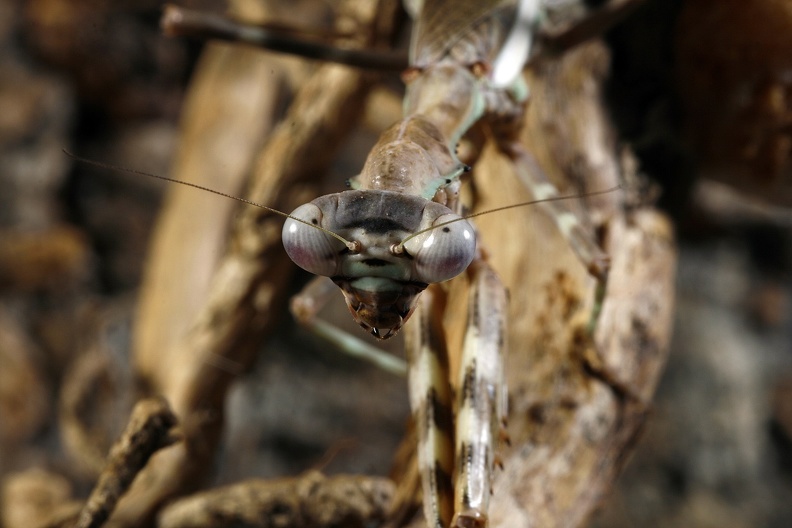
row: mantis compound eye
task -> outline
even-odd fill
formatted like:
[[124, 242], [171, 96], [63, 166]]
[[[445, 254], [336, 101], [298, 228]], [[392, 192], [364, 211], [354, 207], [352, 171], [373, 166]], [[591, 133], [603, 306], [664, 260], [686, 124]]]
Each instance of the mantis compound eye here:
[[[466, 269], [475, 256], [476, 244], [475, 232], [470, 224], [455, 214], [444, 214], [436, 219], [431, 225], [440, 227], [420, 233], [416, 236], [405, 241], [404, 246], [405, 251], [414, 258], [415, 279], [419, 281], [429, 283], [441, 282], [453, 278]], [[452, 220], [457, 220], [446, 225], [441, 225]]]
[[[312, 274], [331, 277], [336, 274], [339, 266], [339, 254], [346, 246], [327, 232], [321, 229], [323, 217], [321, 209], [315, 204], [309, 203], [301, 206], [294, 210], [284, 224], [282, 234], [282, 243], [288, 255], [295, 264]], [[294, 218], [304, 221], [305, 223], [294, 220]]]

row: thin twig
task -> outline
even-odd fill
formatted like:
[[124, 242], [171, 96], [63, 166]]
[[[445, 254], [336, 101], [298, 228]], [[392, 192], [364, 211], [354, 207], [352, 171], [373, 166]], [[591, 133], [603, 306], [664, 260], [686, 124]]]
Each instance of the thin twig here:
[[324, 43], [295, 37], [293, 33], [284, 30], [253, 24], [206, 12], [188, 9], [168, 4], [165, 8], [161, 20], [162, 31], [169, 36], [193, 37], [203, 39], [216, 39], [247, 44], [273, 51], [291, 54], [307, 58], [331, 62], [361, 68], [391, 71], [402, 71], [408, 66], [406, 54], [393, 52], [338, 48]]
[[[112, 518], [117, 526], [136, 527], [152, 522], [163, 502], [192, 490], [200, 484], [212, 466], [222, 432], [227, 393], [236, 378], [227, 368], [217, 368], [218, 361], [247, 368], [252, 364], [265, 338], [277, 325], [292, 270], [280, 240], [282, 220], [259, 208], [245, 208], [240, 213], [226, 254], [218, 264], [211, 291], [207, 291], [192, 325], [164, 351], [156, 355], [150, 350], [135, 356], [146, 360], [146, 377], [151, 386], [162, 388], [184, 426], [185, 441], [163, 453], [157, 464], [145, 469], [146, 486], [134, 485]], [[362, 109], [371, 81], [358, 72], [326, 64], [301, 85], [295, 99], [280, 125], [273, 131], [256, 160], [251, 160], [254, 177], [245, 198], [283, 208], [294, 207], [298, 193], [310, 186], [312, 179], [325, 171]], [[385, 9], [382, 3], [357, 2], [354, 6], [346, 2], [341, 6], [365, 27], [378, 9]], [[170, 249], [163, 246], [152, 258], [167, 258]], [[172, 268], [172, 261], [165, 259], [165, 264]], [[388, 30], [375, 35], [389, 36]], [[150, 319], [150, 325], [160, 324]]]
[[240, 526], [260, 527], [287, 526], [294, 528], [337, 526], [352, 528], [380, 525], [386, 517], [394, 488], [393, 482], [384, 477], [353, 475], [338, 475], [326, 477], [317, 471], [310, 471], [298, 477], [269, 480], [253, 479], [192, 495], [169, 504], [159, 517], [159, 526], [163, 528], [203, 528], [209, 526], [220, 528]]
[[126, 429], [120, 438], [111, 449], [106, 466], [76, 521], [75, 528], [97, 528], [103, 525], [115, 508], [116, 504], [140, 471], [156, 451], [173, 443], [177, 439], [170, 433], [177, 420], [164, 399], [148, 399], [140, 402], [135, 406]]

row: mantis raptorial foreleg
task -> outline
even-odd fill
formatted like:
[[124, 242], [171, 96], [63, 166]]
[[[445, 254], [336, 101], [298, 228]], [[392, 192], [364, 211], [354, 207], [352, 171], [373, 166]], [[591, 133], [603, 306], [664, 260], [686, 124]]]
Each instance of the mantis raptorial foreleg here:
[[[485, 526], [496, 458], [494, 453], [498, 439], [505, 436], [506, 391], [503, 373], [505, 329], [506, 291], [498, 276], [482, 257], [477, 257], [467, 270], [469, 284], [467, 322], [461, 356], [454, 361], [449, 355], [442, 320], [446, 307], [445, 292], [439, 287], [431, 287], [423, 294], [412, 322], [405, 327], [406, 344], [410, 365], [409, 375], [410, 399], [418, 440], [418, 464], [422, 482], [424, 515], [432, 528]], [[458, 370], [452, 374], [450, 370], [452, 366]]]
[[444, 307], [441, 301], [441, 293], [432, 288], [423, 294], [411, 323], [405, 327], [405, 340], [410, 366], [408, 379], [410, 401], [418, 437], [418, 462], [422, 483], [425, 519], [432, 528], [443, 528], [449, 525], [453, 512], [453, 488], [452, 481], [454, 465], [452, 396], [449, 381], [449, 359], [443, 330], [440, 321]]
[[586, 269], [604, 285], [609, 267], [609, 257], [602, 249], [592, 230], [584, 227], [570, 206], [570, 202], [562, 199], [557, 188], [532, 154], [523, 144], [519, 136], [525, 118], [527, 94], [527, 90], [521, 77], [515, 81], [513, 88], [506, 90], [487, 90], [482, 93], [482, 105], [486, 107], [488, 124], [498, 148], [511, 162], [517, 178], [533, 197], [552, 219]]
[[506, 290], [500, 279], [483, 258], [479, 257], [468, 267], [468, 274], [471, 278], [466, 329], [458, 378], [456, 401], [457, 414], [455, 444], [456, 459], [454, 504], [455, 516], [452, 526], [486, 526], [494, 469], [497, 459], [495, 452], [499, 433], [503, 433], [506, 419], [507, 395], [504, 374], [505, 340], [505, 321], [507, 306]]
[[570, 246], [589, 273], [602, 282], [606, 280], [610, 262], [608, 255], [601, 248], [592, 231], [585, 228], [579, 221], [577, 215], [569, 208], [569, 202], [562, 200], [552, 200], [560, 196], [558, 190], [531, 154], [520, 142], [513, 140], [503, 140], [498, 143], [501, 151], [509, 157], [513, 164], [515, 173], [521, 182], [532, 194], [536, 200], [548, 200], [540, 203], [554, 221], [562, 234], [569, 242]]

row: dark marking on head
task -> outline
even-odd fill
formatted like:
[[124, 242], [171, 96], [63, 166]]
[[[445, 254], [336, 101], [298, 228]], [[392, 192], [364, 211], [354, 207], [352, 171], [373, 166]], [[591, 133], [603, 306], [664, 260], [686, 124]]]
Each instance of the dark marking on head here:
[[362, 262], [368, 266], [373, 267], [382, 267], [386, 266], [390, 264], [389, 262], [381, 259], [373, 258], [369, 258], [371, 259], [366, 259], [362, 261]]
[[348, 225], [341, 226], [342, 229], [360, 228], [370, 233], [379, 234], [386, 234], [390, 232], [399, 231], [406, 232], [407, 230], [402, 224], [386, 217], [380, 217], [376, 218], [365, 218], [352, 222]]

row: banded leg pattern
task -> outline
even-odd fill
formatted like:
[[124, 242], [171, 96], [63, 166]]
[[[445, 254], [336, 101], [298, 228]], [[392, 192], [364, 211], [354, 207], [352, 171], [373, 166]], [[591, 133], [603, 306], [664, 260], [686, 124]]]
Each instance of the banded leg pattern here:
[[456, 513], [451, 525], [456, 528], [477, 528], [486, 526], [493, 474], [496, 459], [495, 452], [497, 441], [505, 423], [507, 394], [504, 376], [504, 342], [507, 293], [499, 278], [488, 264], [479, 258], [468, 269], [472, 282], [468, 312], [468, 320], [459, 375], [457, 399], [457, 415], [455, 441], [455, 456], [456, 460], [454, 509]]
[[[583, 227], [575, 214], [570, 210], [565, 201], [549, 201], [541, 204], [548, 212], [565, 238], [569, 241], [571, 247], [590, 274], [602, 282], [606, 282], [610, 261], [608, 255], [601, 249], [595, 238], [593, 233]], [[533, 195], [534, 199], [539, 200], [560, 197], [557, 188], [550, 180], [531, 154], [519, 143], [513, 141], [505, 141], [498, 146], [513, 162], [518, 178]]]
[[410, 363], [408, 378], [410, 402], [418, 435], [418, 462], [422, 483], [424, 514], [431, 528], [447, 528], [453, 515], [453, 496], [452, 477], [454, 465], [453, 434], [453, 415], [447, 350], [440, 318], [442, 307], [434, 291], [430, 287], [422, 294], [412, 322], [405, 327], [405, 337]]

